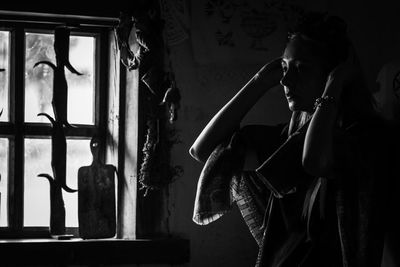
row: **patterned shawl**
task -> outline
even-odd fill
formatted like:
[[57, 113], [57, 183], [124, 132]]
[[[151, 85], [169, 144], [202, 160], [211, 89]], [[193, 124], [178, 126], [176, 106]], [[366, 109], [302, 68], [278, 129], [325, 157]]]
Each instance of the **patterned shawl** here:
[[[296, 262], [304, 259], [311, 250], [311, 246], [307, 242], [310, 237], [310, 224], [318, 236], [318, 223], [324, 214], [326, 208], [331, 215], [329, 226], [336, 233], [329, 233], [329, 237], [337, 235], [342, 266], [380, 266], [384, 240], [384, 232], [387, 215], [388, 194], [393, 165], [386, 155], [390, 155], [388, 144], [383, 137], [386, 133], [382, 124], [370, 121], [355, 124], [344, 131], [338, 132], [335, 139], [335, 161], [334, 179], [317, 178], [311, 180], [303, 186], [299, 186], [297, 192], [278, 198], [271, 191], [270, 185], [254, 170], [243, 170], [246, 152], [249, 146], [256, 149], [261, 163], [269, 159], [286, 139], [287, 127], [281, 126], [255, 126], [245, 127], [234, 133], [232, 137], [216, 147], [205, 164], [199, 179], [194, 208], [193, 221], [198, 224], [203, 225], [213, 222], [229, 211], [234, 203], [236, 203], [250, 231], [260, 248], [256, 266], [288, 266], [289, 258]], [[280, 166], [286, 175], [299, 175], [299, 170], [293, 170], [291, 174], [287, 173], [290, 163], [286, 162]], [[309, 222], [302, 220], [305, 211], [316, 215], [309, 215]], [[320, 209], [315, 209], [310, 201], [312, 195], [313, 200], [319, 203]], [[332, 200], [333, 205], [328, 206], [325, 199]], [[294, 154], [289, 148], [288, 153]], [[299, 149], [299, 145], [292, 148]], [[284, 240], [282, 233], [286, 233]], [[281, 212], [287, 208], [287, 212]]]

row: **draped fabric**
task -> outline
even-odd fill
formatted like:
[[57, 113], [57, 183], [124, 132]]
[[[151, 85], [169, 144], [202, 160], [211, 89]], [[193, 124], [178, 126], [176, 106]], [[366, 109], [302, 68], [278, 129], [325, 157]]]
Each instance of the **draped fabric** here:
[[[359, 122], [346, 129], [339, 131], [335, 138], [335, 167], [331, 179], [315, 177], [309, 177], [309, 182], [296, 185], [296, 190], [286, 193], [282, 198], [278, 198], [255, 170], [245, 170], [243, 166], [249, 149], [255, 149], [261, 163], [265, 162], [287, 138], [287, 129], [286, 125], [270, 126], [247, 126], [234, 133], [230, 139], [223, 142], [213, 151], [205, 165], [199, 179], [193, 217], [194, 222], [203, 225], [213, 222], [229, 211], [232, 205], [237, 205], [249, 229], [259, 246], [259, 254], [255, 266], [380, 266], [382, 254], [384, 232], [387, 215], [388, 188], [391, 175], [391, 162], [383, 155], [388, 155], [388, 145], [382, 137], [385, 132], [380, 124], [372, 122]], [[281, 168], [290, 169], [290, 162], [282, 162]], [[292, 172], [285, 170], [285, 175], [299, 175], [294, 168]], [[289, 148], [288, 153], [294, 153]]]
[[389, 220], [389, 198], [391, 190], [391, 184], [394, 180], [395, 157], [392, 134], [387, 126], [377, 121], [359, 122], [348, 129], [346, 134], [336, 139], [337, 152], [336, 159], [338, 163], [335, 172], [336, 182], [335, 199], [336, 209], [344, 266], [380, 266], [381, 262], [384, 240], [384, 236]]

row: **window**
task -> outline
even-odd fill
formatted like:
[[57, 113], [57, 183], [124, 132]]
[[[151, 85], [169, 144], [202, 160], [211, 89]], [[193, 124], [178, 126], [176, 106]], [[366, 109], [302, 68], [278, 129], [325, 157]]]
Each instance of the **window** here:
[[[61, 10], [69, 5], [61, 5], [55, 8], [59, 13], [54, 16], [44, 13], [17, 12], [0, 10], [0, 222], [0, 249], [2, 253], [1, 263], [31, 265], [60, 264], [59, 251], [65, 252], [61, 263], [66, 265], [107, 263], [114, 264], [180, 264], [189, 261], [189, 241], [175, 238], [160, 239], [159, 231], [164, 229], [165, 223], [159, 216], [165, 207], [162, 197], [165, 192], [159, 191], [145, 200], [143, 194], [138, 194], [138, 169], [142, 155], [141, 149], [144, 145], [146, 125], [145, 94], [140, 97], [139, 92], [148, 92], [147, 84], [140, 83], [140, 69], [127, 70], [121, 62], [121, 53], [115, 31], [119, 21], [115, 16], [121, 5], [113, 6], [106, 12], [111, 17], [96, 17], [88, 16], [94, 9], [80, 10], [84, 15], [60, 15]], [[73, 25], [70, 37], [69, 58], [73, 66], [84, 75], [77, 76], [65, 70], [68, 82], [68, 121], [76, 127], [65, 129], [67, 153], [67, 186], [77, 189], [77, 169], [91, 163], [89, 144], [92, 134], [99, 133], [106, 145], [100, 155], [107, 164], [113, 164], [118, 170], [117, 208], [118, 224], [116, 238], [125, 240], [73, 240], [66, 242], [62, 240], [29, 240], [25, 238], [48, 237], [50, 196], [48, 183], [43, 177], [36, 177], [40, 173], [51, 174], [52, 126], [46, 117], [36, 115], [42, 112], [54, 116], [51, 104], [54, 72], [50, 66], [43, 63], [33, 67], [38, 61], [46, 60], [55, 63], [55, 53], [53, 47], [55, 27], [64, 24]], [[66, 208], [66, 219], [67, 233], [78, 235], [77, 193], [62, 192]], [[136, 53], [138, 49], [137, 38], [129, 38], [130, 42]], [[154, 17], [154, 13], [143, 10], [143, 14]], [[111, 252], [116, 255], [112, 259], [106, 256]], [[22, 237], [11, 241], [9, 237]], [[146, 240], [155, 236], [158, 240]], [[159, 102], [153, 102], [159, 108]]]
[[[55, 51], [53, 46], [55, 27], [62, 25], [62, 22], [51, 22], [45, 23], [37, 21], [31, 22], [12, 20], [14, 21], [0, 21], [0, 108], [1, 113], [0, 120], [0, 234], [9, 233], [16, 236], [38, 235], [42, 232], [47, 232], [50, 221], [50, 191], [49, 182], [37, 174], [46, 173], [53, 176], [51, 165], [52, 153], [52, 125], [46, 116], [38, 116], [39, 113], [46, 113], [54, 119], [54, 114], [52, 105], [54, 72], [50, 65], [44, 64], [34, 65], [40, 61], [49, 61], [56, 65]], [[105, 136], [106, 126], [107, 92], [108, 76], [103, 74], [108, 70], [109, 32], [106, 27], [84, 24], [85, 26], [74, 27], [70, 29], [69, 59], [72, 66], [83, 75], [77, 75], [64, 68], [68, 86], [67, 119], [74, 127], [64, 129], [67, 147], [66, 170], [66, 183], [70, 188], [77, 189], [77, 174], [79, 167], [90, 165], [92, 160], [89, 143], [91, 138], [95, 133]], [[65, 205], [67, 233], [77, 233], [78, 219], [77, 192], [69, 193], [63, 190], [63, 197]]]

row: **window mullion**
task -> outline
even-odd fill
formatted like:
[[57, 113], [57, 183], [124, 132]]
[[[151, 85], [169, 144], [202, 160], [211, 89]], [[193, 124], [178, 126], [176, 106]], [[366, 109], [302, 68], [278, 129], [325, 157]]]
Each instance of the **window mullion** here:
[[11, 99], [11, 117], [15, 130], [13, 149], [9, 149], [12, 154], [11, 161], [13, 172], [10, 182], [10, 197], [9, 201], [10, 209], [9, 224], [13, 231], [20, 232], [23, 228], [23, 201], [24, 155], [24, 137], [23, 133], [24, 111], [24, 99], [25, 49], [25, 33], [23, 28], [19, 27], [15, 29], [11, 47], [12, 62], [13, 68], [11, 83], [13, 93]]
[[[45, 137], [51, 136], [52, 132], [52, 128], [51, 124], [39, 123], [25, 123], [23, 128], [24, 136], [27, 137]], [[86, 138], [94, 135], [96, 131], [96, 126], [90, 125], [78, 125], [78, 127], [74, 128], [65, 128], [64, 131], [66, 137], [69, 138], [75, 139], [76, 138]]]
[[[95, 111], [96, 116], [95, 120], [101, 134], [104, 139], [102, 140], [105, 144], [105, 135], [107, 127], [107, 122], [108, 118], [107, 114], [108, 106], [107, 91], [107, 87], [109, 82], [107, 72], [109, 64], [109, 37], [107, 33], [107, 30], [103, 30], [97, 40], [99, 51], [96, 52], [96, 60], [99, 64], [95, 65], [96, 69], [96, 73], [98, 78], [95, 83], [96, 97], [96, 106], [95, 104], [96, 112]], [[105, 150], [101, 152], [103, 161], [105, 161]], [[105, 146], [102, 148], [105, 149]]]

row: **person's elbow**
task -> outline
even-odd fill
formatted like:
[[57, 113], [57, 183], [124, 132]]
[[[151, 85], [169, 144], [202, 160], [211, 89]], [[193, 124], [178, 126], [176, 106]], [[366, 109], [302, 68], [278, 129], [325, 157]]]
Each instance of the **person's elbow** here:
[[197, 150], [194, 145], [189, 149], [189, 153], [191, 156], [193, 158], [199, 162], [204, 163], [205, 161], [203, 155], [202, 157], [200, 152], [199, 154], [198, 148]]

